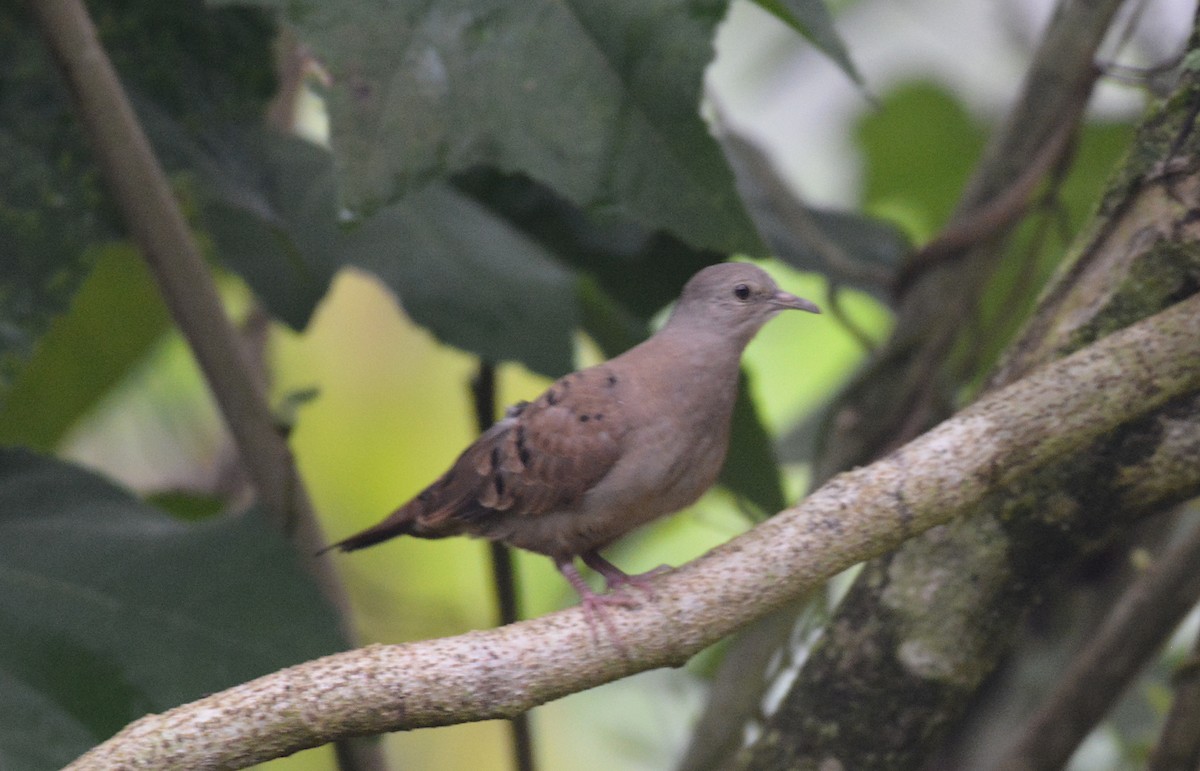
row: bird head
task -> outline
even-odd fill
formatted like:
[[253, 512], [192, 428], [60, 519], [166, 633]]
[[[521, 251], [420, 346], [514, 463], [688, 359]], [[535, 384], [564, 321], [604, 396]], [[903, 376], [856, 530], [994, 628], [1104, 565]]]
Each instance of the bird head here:
[[769, 320], [782, 311], [791, 309], [820, 314], [820, 309], [812, 302], [783, 291], [764, 270], [748, 263], [722, 263], [704, 268], [692, 277], [684, 287], [668, 322], [668, 326], [685, 327], [692, 332], [710, 331], [744, 344]]

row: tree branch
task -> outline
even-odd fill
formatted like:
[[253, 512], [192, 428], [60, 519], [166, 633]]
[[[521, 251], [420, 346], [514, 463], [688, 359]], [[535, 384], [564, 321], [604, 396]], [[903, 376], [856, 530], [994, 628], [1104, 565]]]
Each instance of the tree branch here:
[[[618, 610], [611, 618], [625, 647], [616, 649], [607, 638], [593, 639], [579, 607], [499, 629], [395, 647], [376, 645], [299, 665], [158, 715], [143, 717], [69, 766], [76, 771], [114, 768], [237, 768], [350, 736], [512, 716], [553, 699], [657, 666], [675, 666], [750, 620], [763, 616], [845, 568], [892, 549], [906, 539], [974, 509], [982, 501], [1046, 467], [1085, 450], [1095, 439], [1200, 391], [1200, 298], [1199, 294], [1133, 326], [1113, 334], [994, 393], [875, 464], [837, 476], [799, 505], [658, 580], [657, 596], [637, 610]], [[1179, 473], [1158, 483], [1179, 485]]]
[[[1081, 556], [1108, 544], [1134, 522], [1182, 500], [1138, 489], [1141, 480], [1158, 475], [1146, 467], [1172, 455], [1176, 434], [1200, 431], [1194, 400], [1098, 440], [1090, 453], [1030, 476], [1005, 496], [987, 500], [969, 518], [905, 544], [899, 552], [867, 565], [842, 604], [822, 641], [766, 727], [762, 747], [748, 755], [748, 764], [802, 764], [834, 756], [850, 768], [908, 768], [928, 760], [941, 739], [961, 722], [985, 678], [1009, 650], [1027, 608], [1055, 590], [1055, 580]], [[1133, 320], [1195, 293], [1200, 285], [1200, 221], [1200, 163], [1194, 159], [1200, 142], [1189, 107], [1198, 97], [1197, 79], [1192, 77], [1140, 127], [1126, 165], [1116, 173], [1098, 212], [1078, 238], [1032, 320], [991, 383], [1004, 384]], [[1196, 470], [1185, 464], [1175, 472], [1192, 480]], [[972, 763], [949, 760], [947, 767], [975, 767]]]
[[[1020, 208], [1012, 198], [1029, 194], [1039, 178], [1029, 170], [1048, 171], [1081, 120], [1096, 77], [1095, 55], [1122, 0], [1063, 0], [1043, 35], [1017, 99], [1003, 126], [993, 135], [943, 234], [929, 246], [939, 254], [927, 267], [923, 251], [914, 252], [909, 259], [920, 264], [902, 266], [905, 276], [893, 335], [847, 389], [830, 424], [836, 427], [823, 446], [814, 475], [818, 482], [843, 469], [865, 464], [890, 448], [902, 444], [950, 413], [954, 393], [962, 384], [947, 373], [945, 359], [978, 309], [980, 296], [1004, 254], [1005, 234], [1018, 223], [1007, 214]], [[958, 236], [965, 229], [987, 234], [975, 241], [965, 241]], [[1000, 228], [980, 229], [980, 220], [997, 219]], [[940, 246], [943, 237], [955, 242], [952, 248]]]

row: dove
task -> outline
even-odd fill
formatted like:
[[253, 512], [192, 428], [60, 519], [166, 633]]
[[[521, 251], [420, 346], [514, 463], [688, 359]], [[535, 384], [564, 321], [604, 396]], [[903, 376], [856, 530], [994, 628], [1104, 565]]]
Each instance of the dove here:
[[[652, 593], [647, 579], [665, 568], [630, 576], [602, 557], [600, 551], [631, 530], [694, 503], [715, 481], [726, 457], [742, 352], [761, 327], [780, 312], [789, 309], [820, 313], [816, 304], [782, 291], [765, 271], [748, 263], [722, 263], [703, 268], [687, 282], [665, 325], [647, 340], [611, 360], [561, 377], [532, 402], [520, 402], [462, 452], [447, 472], [377, 525], [330, 545], [327, 549], [354, 551], [402, 535], [431, 539], [462, 535], [484, 538], [548, 556], [579, 595], [591, 628], [596, 614], [612, 629], [605, 606], [637, 607], [636, 599], [623, 590], [630, 585]], [[576, 557], [605, 579], [606, 594], [593, 592], [575, 565]]]

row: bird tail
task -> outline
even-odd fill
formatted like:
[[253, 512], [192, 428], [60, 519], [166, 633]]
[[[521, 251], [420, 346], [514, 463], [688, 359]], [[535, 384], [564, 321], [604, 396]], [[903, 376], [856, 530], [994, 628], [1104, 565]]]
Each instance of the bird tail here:
[[316, 552], [320, 555], [335, 549], [344, 552], [357, 550], [403, 535], [417, 535], [414, 528], [416, 521], [415, 500], [398, 509], [378, 524], [330, 545]]

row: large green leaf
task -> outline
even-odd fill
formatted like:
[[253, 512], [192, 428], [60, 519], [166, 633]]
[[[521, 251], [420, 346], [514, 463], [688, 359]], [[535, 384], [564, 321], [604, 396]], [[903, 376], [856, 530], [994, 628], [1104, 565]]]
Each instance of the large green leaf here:
[[540, 244], [449, 185], [434, 184], [384, 208], [347, 235], [345, 259], [375, 273], [397, 292], [407, 313], [448, 342], [474, 352], [491, 361], [518, 359], [534, 370], [555, 376], [572, 369], [574, 330], [578, 324], [573, 277]]
[[0, 629], [0, 717], [0, 768], [55, 768], [148, 711], [159, 711], [274, 670], [342, 648], [337, 622], [289, 547], [256, 513], [185, 524], [137, 501], [127, 493], [89, 472], [20, 450], [0, 449]]
[[336, 197], [331, 159], [327, 151], [301, 139], [259, 130], [230, 131], [229, 141], [217, 148], [191, 145], [192, 167], [201, 170], [199, 194], [205, 228], [215, 241], [217, 254], [223, 263], [242, 276], [273, 315], [298, 330], [304, 328], [343, 261], [344, 237], [337, 220]]
[[752, 513], [758, 517], [770, 516], [781, 510], [786, 504], [776, 455], [772, 441], [761, 420], [754, 402], [749, 396], [749, 379], [743, 371], [740, 377], [738, 398], [735, 404], [728, 456], [718, 481], [758, 509]]
[[[724, 260], [724, 253], [694, 247], [668, 233], [645, 228], [632, 221], [594, 218], [549, 188], [522, 175], [500, 173], [494, 169], [481, 167], [455, 177], [454, 185], [551, 251], [563, 262], [595, 279], [600, 287], [627, 312], [639, 320], [643, 337], [645, 321], [674, 299], [687, 279], [704, 266]], [[616, 355], [629, 345], [611, 348], [601, 343], [607, 354]]]
[[[116, 236], [121, 229], [58, 72], [23, 3], [0, 4], [0, 255], [0, 391], [6, 389], [54, 317], [63, 311], [91, 266], [92, 246]], [[89, 4], [103, 42], [140, 107], [151, 108], [171, 124], [197, 134], [227, 123], [255, 120], [274, 87], [269, 43], [274, 33], [264, 14], [250, 8], [207, 11], [199, 0], [171, 3], [102, 0]]]
[[863, 194], [865, 209], [901, 220], [917, 241], [928, 240], [949, 217], [985, 142], [986, 128], [974, 120], [960, 102], [940, 87], [926, 83], [908, 83], [883, 96], [879, 108], [861, 119], [856, 129], [856, 137], [866, 156]]
[[70, 298], [91, 264], [84, 247], [89, 240], [113, 233], [110, 220], [94, 211], [102, 192], [83, 139], [71, 120], [69, 101], [56, 76], [41, 39], [33, 32], [25, 3], [10, 3], [0, 6], [0, 256], [0, 373], [0, 392], [6, 389], [53, 318], [67, 307]]
[[766, 153], [748, 138], [729, 133], [721, 140], [735, 172], [739, 189], [750, 213], [774, 255], [801, 270], [823, 273], [835, 283], [856, 287], [887, 301], [892, 298], [892, 281], [896, 268], [912, 246], [903, 232], [887, 221], [855, 213], [815, 209], [805, 204], [780, 175]]
[[340, 187], [351, 208], [370, 210], [397, 200], [426, 185], [480, 165], [524, 174], [545, 184], [593, 216], [614, 216], [668, 231], [694, 245], [726, 252], [761, 252], [760, 243], [737, 198], [729, 170], [698, 112], [704, 71], [712, 57], [712, 36], [727, 7], [721, 0], [533, 0], [517, 3], [500, 0], [411, 0], [382, 4], [343, 0], [312, 4], [257, 0], [282, 9], [333, 76], [328, 98]]

